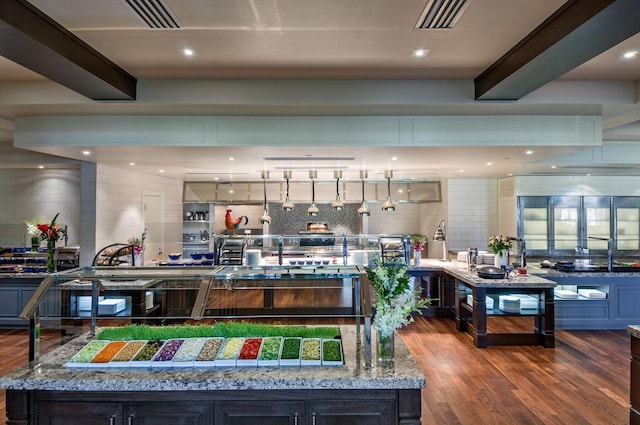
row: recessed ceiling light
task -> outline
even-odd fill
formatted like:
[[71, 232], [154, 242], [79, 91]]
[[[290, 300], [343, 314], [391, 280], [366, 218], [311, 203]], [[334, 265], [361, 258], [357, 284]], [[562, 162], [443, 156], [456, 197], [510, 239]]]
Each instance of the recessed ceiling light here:
[[551, 168], [554, 169], [558, 167], [556, 165], [552, 165]]
[[44, 165], [39, 165], [38, 168], [40, 169], [44, 169]]
[[534, 153], [534, 151], [530, 150], [529, 150], [525, 152], [527, 155], [530, 155]]
[[420, 58], [425, 57], [429, 51], [429, 49], [414, 49], [412, 52], [411, 56], [413, 57]]
[[195, 53], [193, 49], [187, 48], [185, 48], [181, 49], [181, 50], [184, 56], [190, 57], [194, 55]]
[[489, 166], [493, 165], [493, 162], [487, 162], [486, 165]]
[[465, 170], [462, 169], [458, 170], [458, 172], [463, 173], [464, 171]]
[[81, 152], [83, 153], [82, 154], [86, 156], [90, 155], [91, 152], [86, 150]]
[[229, 157], [230, 162], [231, 161], [234, 161], [234, 157]]
[[394, 161], [398, 160], [398, 157], [394, 156], [390, 159]]
[[513, 173], [509, 173], [508, 176], [513, 176]]
[[164, 169], [160, 169], [159, 171], [160, 173], [164, 173], [166, 171]]
[[136, 164], [134, 162], [130, 162], [129, 164], [130, 166], [134, 166]]
[[220, 179], [218, 177], [214, 177], [214, 181], [218, 181]]
[[631, 59], [637, 56], [638, 55], [638, 51], [634, 50], [635, 51], [629, 51], [624, 53], [623, 56], [626, 59]]

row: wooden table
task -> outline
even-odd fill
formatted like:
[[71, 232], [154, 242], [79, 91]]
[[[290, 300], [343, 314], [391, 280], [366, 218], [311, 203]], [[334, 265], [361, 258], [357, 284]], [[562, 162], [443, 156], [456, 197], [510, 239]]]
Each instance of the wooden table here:
[[[540, 345], [546, 348], [551, 348], [555, 347], [554, 320], [554, 292], [555, 282], [536, 276], [529, 275], [511, 279], [483, 279], [465, 269], [459, 270], [448, 268], [446, 272], [455, 278], [455, 319], [457, 330], [470, 333], [477, 347], [484, 348], [488, 346], [523, 345]], [[487, 333], [487, 320], [488, 316], [498, 317], [529, 316], [534, 318], [534, 329], [527, 333]], [[500, 310], [499, 305], [499, 295], [526, 294], [537, 298], [537, 308], [522, 309], [517, 313], [511, 313]], [[494, 308], [487, 310], [486, 297], [494, 299]], [[474, 299], [472, 305], [467, 303], [467, 297], [470, 293]]]

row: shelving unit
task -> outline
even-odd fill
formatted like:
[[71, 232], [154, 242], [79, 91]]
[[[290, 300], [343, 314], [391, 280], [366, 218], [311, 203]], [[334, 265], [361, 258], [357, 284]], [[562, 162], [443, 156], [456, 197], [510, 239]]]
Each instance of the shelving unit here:
[[183, 205], [183, 235], [182, 250], [184, 259], [189, 259], [191, 254], [196, 253], [203, 253], [213, 252], [212, 242], [214, 209], [212, 204], [201, 202], [185, 202]]

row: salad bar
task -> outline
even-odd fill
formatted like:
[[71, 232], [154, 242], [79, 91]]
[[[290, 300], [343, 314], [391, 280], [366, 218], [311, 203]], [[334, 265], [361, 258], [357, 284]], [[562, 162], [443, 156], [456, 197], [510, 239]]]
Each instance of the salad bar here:
[[[186, 337], [178, 337], [166, 339], [136, 340], [126, 339], [116, 340], [102, 339], [102, 335], [84, 345], [64, 366], [71, 369], [142, 368], [226, 367], [291, 366], [341, 366], [345, 363], [339, 329], [330, 327], [280, 327], [255, 324], [251, 328], [250, 336], [235, 336], [227, 337], [215, 336], [215, 328], [207, 326], [193, 326], [169, 327], [164, 330], [176, 329], [176, 334], [197, 333], [208, 336]], [[248, 325], [239, 326], [229, 322], [224, 329], [232, 329], [234, 334], [240, 334], [237, 328], [245, 329]], [[153, 328], [132, 326], [136, 333], [140, 333], [141, 327], [147, 333], [153, 333]]]
[[[63, 423], [67, 425], [83, 425], [95, 423], [212, 424], [256, 423], [258, 418], [265, 423], [296, 423], [300, 424], [331, 423], [345, 425], [375, 424], [394, 425], [404, 424], [419, 425], [421, 416], [421, 391], [425, 386], [425, 379], [400, 337], [395, 339], [395, 362], [389, 365], [375, 364], [370, 368], [365, 367], [360, 344], [354, 326], [338, 326], [340, 339], [304, 337], [262, 337], [257, 359], [279, 353], [279, 364], [256, 365], [254, 358], [260, 337], [250, 336], [242, 338], [229, 335], [224, 341], [211, 337], [188, 337], [182, 343], [158, 344], [146, 350], [140, 341], [99, 340], [89, 334], [84, 334], [42, 357], [37, 368], [22, 368], [0, 379], [0, 387], [6, 389], [7, 423]], [[144, 351], [145, 357], [164, 362], [171, 358], [172, 367], [110, 367], [115, 361], [130, 362]], [[235, 358], [236, 366], [178, 367], [179, 361], [197, 361], [201, 357], [215, 362], [222, 357]], [[90, 359], [105, 360], [101, 367], [69, 368], [69, 363]], [[342, 354], [343, 363], [325, 367], [316, 365], [330, 354]], [[299, 359], [289, 359], [288, 353], [299, 353]], [[295, 365], [283, 364], [285, 360], [296, 360]], [[237, 364], [246, 360], [256, 367]], [[302, 364], [303, 359], [317, 362]], [[225, 347], [232, 347], [224, 357]]]

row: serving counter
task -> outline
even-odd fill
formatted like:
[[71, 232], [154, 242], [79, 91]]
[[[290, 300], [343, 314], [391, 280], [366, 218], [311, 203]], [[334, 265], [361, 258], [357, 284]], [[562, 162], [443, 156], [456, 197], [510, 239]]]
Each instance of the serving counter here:
[[90, 339], [90, 335], [82, 335], [43, 357], [38, 368], [23, 368], [0, 379], [0, 387], [7, 389], [7, 413], [9, 424], [36, 425], [58, 423], [69, 425], [85, 425], [89, 423], [122, 424], [207, 424], [226, 425], [264, 422], [294, 424], [338, 424], [419, 425], [421, 416], [420, 393], [426, 382], [423, 375], [400, 338], [396, 338], [396, 358], [392, 365], [366, 367], [356, 326], [340, 326], [346, 365], [339, 367], [261, 367], [151, 370], [145, 369], [71, 370], [63, 365]]

